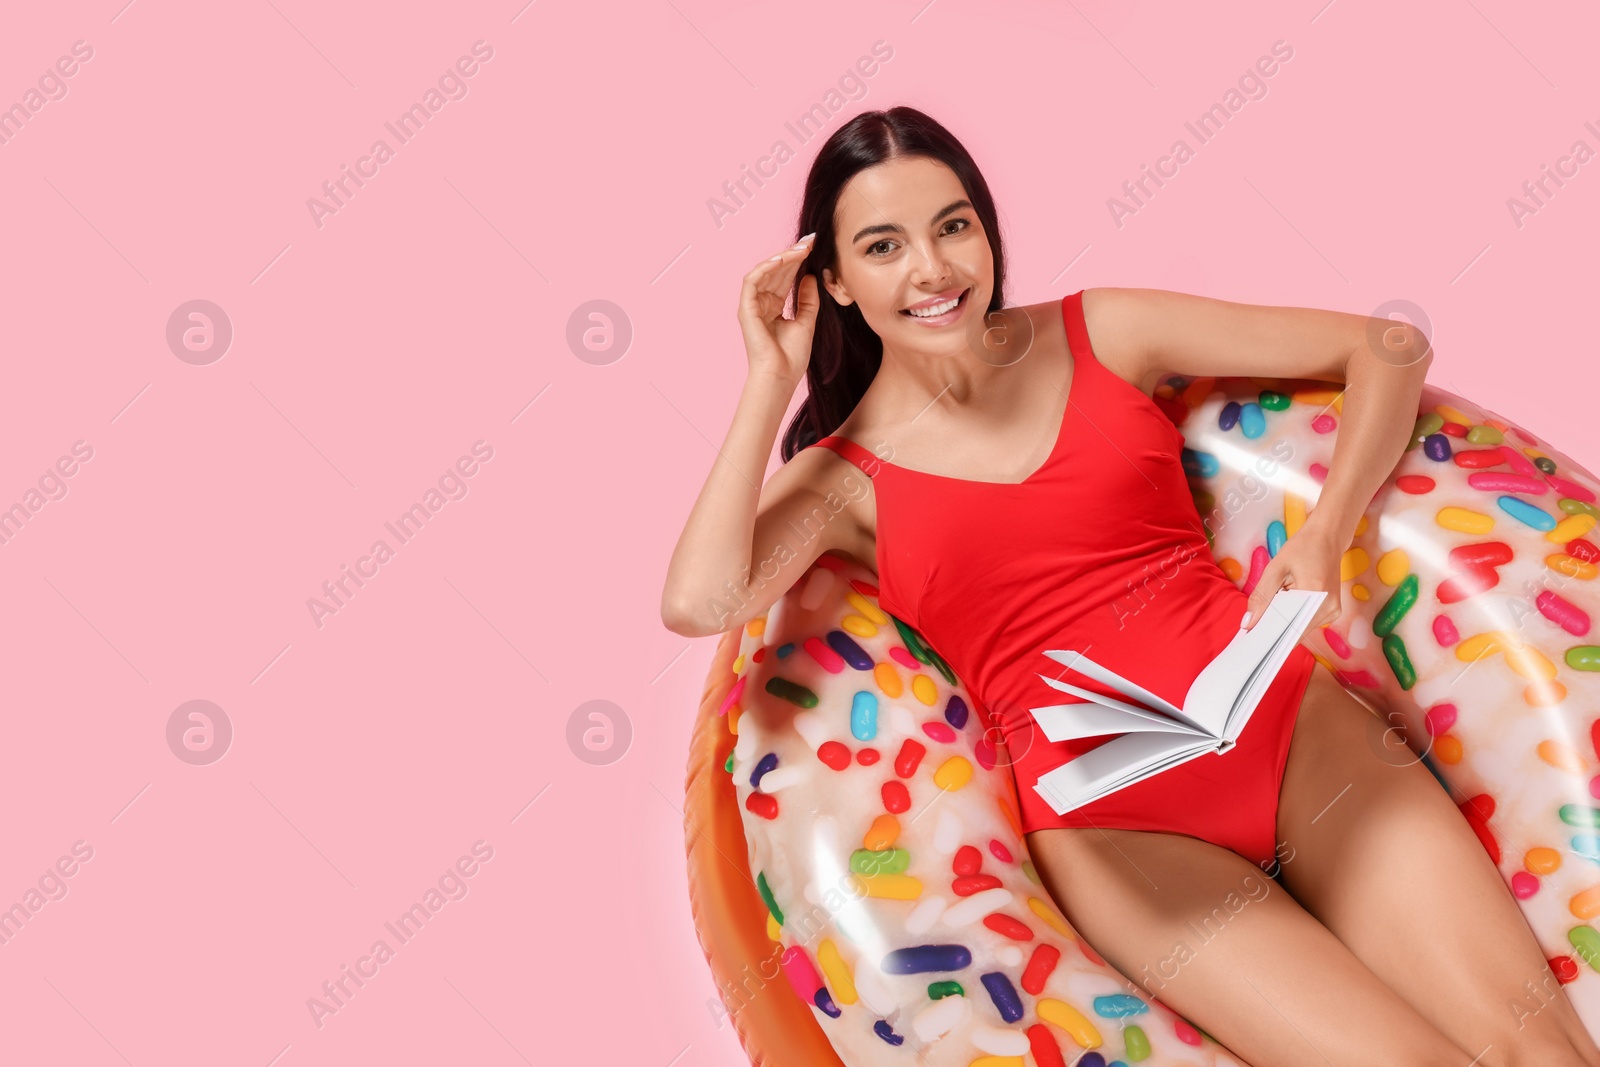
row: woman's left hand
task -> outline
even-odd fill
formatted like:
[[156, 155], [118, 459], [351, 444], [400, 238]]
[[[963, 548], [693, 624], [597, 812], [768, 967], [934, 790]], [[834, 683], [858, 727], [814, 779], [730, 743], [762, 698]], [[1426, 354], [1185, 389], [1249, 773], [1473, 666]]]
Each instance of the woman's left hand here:
[[1251, 630], [1259, 620], [1274, 595], [1282, 588], [1326, 591], [1327, 595], [1307, 630], [1333, 624], [1341, 616], [1341, 561], [1345, 549], [1323, 524], [1314, 522], [1314, 513], [1296, 533], [1288, 539], [1266, 566], [1248, 601], [1249, 619], [1242, 629]]

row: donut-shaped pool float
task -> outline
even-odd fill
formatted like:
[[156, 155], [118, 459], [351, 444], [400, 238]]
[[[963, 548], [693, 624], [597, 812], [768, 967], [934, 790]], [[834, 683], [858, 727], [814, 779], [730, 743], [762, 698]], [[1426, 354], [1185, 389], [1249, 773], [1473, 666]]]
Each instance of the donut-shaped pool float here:
[[[870, 568], [826, 554], [760, 618], [721, 639], [698, 717], [690, 763], [686, 827], [694, 917], [724, 1005], [752, 1063], [1031, 1067], [1237, 1063], [1226, 1049], [1106, 963], [1064, 918], [1033, 869], [1019, 823], [1016, 785], [961, 680], [912, 627], [880, 609]], [[1410, 447], [1368, 507], [1342, 560], [1340, 619], [1304, 637], [1322, 666], [1385, 720], [1450, 793], [1504, 878], [1558, 978], [1592, 1034], [1600, 1027], [1600, 637], [1590, 631], [1600, 603], [1597, 479], [1538, 437], [1449, 392], [1425, 385]], [[1184, 466], [1218, 564], [1245, 592], [1304, 521], [1333, 454], [1343, 395], [1333, 384], [1305, 380], [1168, 377], [1154, 399], [1185, 435]], [[1451, 684], [1470, 665], [1472, 685]]]

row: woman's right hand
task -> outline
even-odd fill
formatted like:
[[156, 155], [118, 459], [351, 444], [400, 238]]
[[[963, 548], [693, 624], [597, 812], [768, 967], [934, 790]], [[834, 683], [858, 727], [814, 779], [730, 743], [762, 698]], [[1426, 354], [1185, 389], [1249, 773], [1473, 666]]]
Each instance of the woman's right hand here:
[[737, 317], [744, 337], [751, 374], [769, 374], [796, 386], [804, 376], [809, 362], [815, 321], [819, 306], [818, 285], [812, 274], [802, 277], [796, 290], [795, 318], [784, 318], [783, 309], [796, 273], [816, 241], [813, 234], [751, 269], [744, 278]]

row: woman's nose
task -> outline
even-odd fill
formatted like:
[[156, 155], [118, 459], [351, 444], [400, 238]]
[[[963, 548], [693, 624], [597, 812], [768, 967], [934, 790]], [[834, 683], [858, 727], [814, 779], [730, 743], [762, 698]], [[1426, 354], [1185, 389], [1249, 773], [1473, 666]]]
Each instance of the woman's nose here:
[[948, 280], [954, 276], [950, 263], [936, 248], [929, 247], [920, 249], [916, 264], [913, 268], [913, 281], [919, 284], [931, 284]]

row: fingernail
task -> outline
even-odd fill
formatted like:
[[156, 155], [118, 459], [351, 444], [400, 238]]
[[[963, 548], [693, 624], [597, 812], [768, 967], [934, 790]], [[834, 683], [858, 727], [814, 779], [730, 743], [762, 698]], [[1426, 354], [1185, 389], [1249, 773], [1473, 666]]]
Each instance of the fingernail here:
[[1247, 626], [1252, 616], [1253, 612], [1247, 611], [1243, 617], [1240, 624], [1240, 628]]
[[802, 244], [816, 236], [815, 231], [802, 237], [796, 245]]

